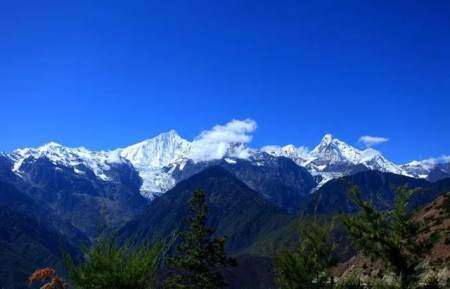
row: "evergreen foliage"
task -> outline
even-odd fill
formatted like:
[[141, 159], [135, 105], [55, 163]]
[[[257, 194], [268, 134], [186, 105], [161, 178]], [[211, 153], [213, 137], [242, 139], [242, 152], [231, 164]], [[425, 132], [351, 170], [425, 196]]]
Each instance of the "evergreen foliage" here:
[[366, 287], [358, 276], [350, 276], [345, 279], [338, 282], [335, 287], [337, 289], [366, 289], [367, 287], [367, 285]]
[[222, 275], [219, 269], [229, 266], [236, 266], [236, 260], [226, 256], [224, 248], [225, 238], [213, 238], [214, 230], [206, 225], [208, 209], [203, 191], [195, 191], [189, 205], [191, 214], [187, 217], [188, 229], [181, 234], [181, 242], [177, 248], [175, 255], [168, 259], [169, 275], [164, 284], [164, 289], [216, 289], [225, 288], [226, 284]]
[[155, 273], [158, 262], [160, 251], [160, 245], [144, 246], [134, 248], [129, 245], [118, 245], [112, 238], [104, 238], [95, 242], [92, 247], [85, 249], [85, 260], [77, 265], [68, 255], [65, 259], [66, 268], [69, 276], [70, 282], [74, 288], [79, 289], [155, 289]]
[[335, 246], [331, 239], [331, 234], [333, 227], [333, 223], [314, 220], [302, 220], [300, 226], [300, 240], [298, 246], [294, 252], [285, 252], [275, 258], [275, 264], [276, 282], [279, 289], [324, 289], [333, 287], [333, 278], [328, 274], [327, 269], [335, 263], [333, 258]]
[[382, 260], [387, 267], [398, 276], [401, 289], [413, 288], [419, 279], [421, 269], [420, 265], [426, 256], [430, 251], [436, 239], [435, 236], [426, 237], [420, 234], [422, 225], [416, 222], [413, 218], [413, 212], [408, 209], [408, 201], [414, 192], [404, 187], [398, 188], [396, 198], [393, 209], [388, 211], [379, 211], [370, 203], [362, 199], [359, 190], [354, 186], [350, 191], [350, 198], [360, 209], [360, 214], [353, 216], [342, 216], [342, 220], [347, 229], [348, 234], [354, 245], [365, 255], [374, 259]]

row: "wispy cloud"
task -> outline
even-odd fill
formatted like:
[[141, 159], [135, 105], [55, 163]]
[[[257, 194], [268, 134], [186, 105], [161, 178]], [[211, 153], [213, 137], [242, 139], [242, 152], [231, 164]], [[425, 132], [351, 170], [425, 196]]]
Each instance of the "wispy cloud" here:
[[360, 137], [358, 143], [362, 143], [363, 144], [367, 147], [370, 147], [388, 142], [389, 140], [390, 139], [385, 137], [373, 136], [366, 135]]
[[422, 161], [420, 162], [424, 165], [427, 165], [432, 167], [438, 164], [449, 163], [450, 163], [450, 155], [444, 155], [439, 157], [433, 158], [429, 158]]
[[198, 161], [203, 161], [216, 159], [220, 159], [226, 155], [226, 154], [232, 157], [243, 158], [248, 158], [250, 153], [249, 148], [245, 145], [252, 141], [252, 133], [256, 130], [257, 126], [256, 121], [249, 119], [244, 120], [233, 120], [223, 125], [216, 125], [210, 130], [203, 131], [192, 143], [191, 159]]

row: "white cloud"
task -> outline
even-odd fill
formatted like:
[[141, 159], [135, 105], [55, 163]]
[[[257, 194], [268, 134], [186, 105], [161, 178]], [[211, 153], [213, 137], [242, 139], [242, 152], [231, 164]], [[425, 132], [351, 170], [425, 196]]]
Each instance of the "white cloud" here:
[[371, 147], [377, 145], [388, 142], [389, 140], [389, 138], [384, 137], [370, 136], [366, 135], [360, 137], [358, 143], [362, 143], [363, 144], [367, 147]]
[[450, 163], [450, 155], [444, 155], [439, 157], [426, 159], [421, 162], [423, 165], [427, 166], [427, 165], [432, 167], [438, 164], [449, 163]]
[[249, 158], [250, 152], [246, 145], [252, 141], [252, 133], [256, 130], [257, 126], [256, 121], [249, 119], [243, 120], [233, 120], [224, 125], [216, 125], [210, 130], [204, 131], [198, 136], [195, 139], [192, 143], [192, 148], [190, 158], [196, 161], [204, 161], [217, 159], [221, 159], [226, 154], [232, 157], [241, 158]]

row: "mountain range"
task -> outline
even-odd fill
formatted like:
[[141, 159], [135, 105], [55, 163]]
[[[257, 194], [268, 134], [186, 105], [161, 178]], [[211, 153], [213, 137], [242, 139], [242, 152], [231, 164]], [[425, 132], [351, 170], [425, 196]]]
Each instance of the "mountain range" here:
[[395, 198], [395, 189], [400, 186], [423, 189], [413, 199], [412, 205], [418, 207], [445, 193], [450, 191], [449, 159], [416, 161], [401, 165], [389, 161], [379, 152], [371, 148], [360, 150], [328, 134], [311, 151], [293, 145], [281, 146], [268, 146], [258, 149], [248, 148], [239, 141], [225, 145], [197, 140], [189, 141], [181, 138], [174, 130], [131, 146], [107, 151], [92, 151], [82, 147], [71, 148], [52, 142], [39, 147], [18, 149], [10, 153], [0, 153], [0, 216], [0, 273], [0, 287], [10, 289], [27, 288], [24, 282], [29, 271], [38, 266], [50, 265], [61, 268], [61, 248], [75, 256], [81, 256], [80, 244], [90, 244], [100, 233], [113, 231], [123, 240], [130, 240], [136, 243], [168, 239], [183, 227], [183, 220], [192, 191], [202, 188], [206, 193], [206, 200], [210, 209], [208, 221], [218, 234], [227, 236], [227, 252], [235, 256], [245, 265], [227, 273], [236, 288], [254, 288], [255, 280], [246, 278], [248, 272], [258, 272], [260, 288], [272, 288], [271, 255], [281, 248], [289, 247], [296, 239], [296, 220], [299, 214], [316, 214], [331, 215], [342, 212], [352, 213], [356, 210], [347, 197], [348, 188], [355, 185], [359, 187], [364, 198], [372, 201], [377, 207], [388, 208]]
[[450, 176], [450, 158], [444, 158], [432, 160], [415, 161], [405, 164], [397, 164], [387, 159], [377, 150], [370, 148], [363, 150], [358, 149], [338, 139], [330, 134], [326, 134], [315, 148], [310, 151], [293, 145], [279, 146], [266, 146], [260, 149], [245, 149], [245, 153], [236, 153], [236, 151], [242, 152], [243, 143], [235, 143], [219, 154], [213, 154], [201, 159], [197, 157], [198, 151], [202, 149], [195, 140], [189, 141], [179, 136], [175, 131], [171, 130], [155, 137], [127, 147], [106, 151], [92, 151], [83, 147], [75, 148], [69, 148], [53, 142], [44, 145], [37, 148], [30, 148], [18, 149], [9, 154], [2, 154], [13, 163], [13, 171], [17, 176], [23, 177], [24, 168], [27, 164], [36, 162], [40, 159], [45, 158], [55, 165], [68, 168], [80, 176], [93, 174], [98, 179], [105, 182], [112, 181], [113, 169], [116, 165], [129, 166], [136, 170], [142, 181], [140, 188], [141, 194], [150, 200], [174, 187], [182, 175], [189, 175], [181, 172], [188, 166], [204, 167], [221, 159], [231, 165], [241, 160], [248, 161], [255, 165], [264, 167], [271, 157], [284, 157], [291, 160], [301, 167], [305, 168], [313, 177], [316, 183], [311, 190], [316, 189], [331, 180], [344, 176], [367, 170], [373, 170], [435, 181], [445, 178]]

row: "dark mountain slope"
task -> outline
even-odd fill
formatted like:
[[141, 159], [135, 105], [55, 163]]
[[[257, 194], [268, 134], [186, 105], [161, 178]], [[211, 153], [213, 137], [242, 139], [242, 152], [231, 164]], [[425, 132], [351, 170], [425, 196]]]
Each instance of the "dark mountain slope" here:
[[256, 160], [230, 159], [223, 159], [215, 161], [195, 163], [190, 161], [184, 166], [182, 170], [178, 168], [172, 173], [177, 180], [183, 180], [199, 172], [208, 167], [215, 166], [219, 166], [227, 170], [249, 187], [277, 206], [292, 211], [298, 211], [301, 207], [305, 205], [304, 199], [311, 191], [315, 187], [316, 183], [311, 175], [305, 168], [298, 166], [295, 162], [288, 158], [271, 156], [265, 153], [261, 153]]
[[5, 155], [1, 153], [0, 154], [0, 181], [11, 182], [15, 182], [17, 181], [17, 177], [12, 170], [13, 168], [13, 164], [11, 160]]
[[44, 204], [35, 202], [32, 198], [18, 190], [14, 185], [6, 182], [0, 181], [0, 207], [6, 207], [18, 213], [29, 216], [30, 218], [34, 219], [38, 222], [47, 224], [48, 227], [55, 231], [59, 232], [63, 235], [75, 245], [79, 245], [81, 243], [88, 243], [89, 241], [87, 237], [70, 223], [62, 220], [56, 216], [52, 210]]
[[59, 234], [44, 223], [39, 222], [33, 218], [20, 212], [15, 211], [9, 208], [2, 206], [0, 209], [0, 288], [9, 289], [16, 289], [29, 288], [26, 282], [29, 275], [34, 269], [50, 266], [57, 268], [59, 272], [63, 272], [62, 259], [62, 251], [67, 252], [79, 257], [79, 253], [66, 239], [63, 235]]
[[356, 185], [360, 190], [364, 199], [370, 200], [377, 208], [389, 208], [393, 203], [397, 188], [401, 186], [406, 186], [412, 189], [418, 188], [422, 189], [412, 197], [411, 203], [413, 207], [418, 207], [434, 199], [440, 194], [444, 193], [450, 190], [450, 181], [444, 180], [435, 183], [431, 183], [423, 179], [417, 179], [389, 173], [384, 173], [376, 171], [366, 171], [357, 174], [332, 180], [325, 184], [313, 194], [310, 197], [309, 205], [307, 213], [330, 214], [341, 212], [351, 213], [356, 211], [356, 208], [348, 198], [348, 192], [351, 187]]
[[163, 240], [178, 230], [183, 229], [183, 221], [187, 212], [187, 205], [192, 196], [192, 192], [198, 189], [205, 190], [207, 201], [209, 207], [208, 220], [209, 225], [215, 228], [218, 236], [228, 236], [226, 247], [227, 251], [232, 254], [244, 253], [256, 240], [269, 236], [272, 231], [290, 222], [293, 216], [272, 205], [226, 170], [220, 167], [211, 167], [181, 182], [171, 190], [152, 202], [144, 215], [129, 223], [120, 230], [119, 235], [122, 239], [130, 238], [135, 242]]
[[110, 180], [104, 181], [95, 176], [87, 167], [84, 174], [77, 174], [74, 168], [55, 164], [45, 157], [36, 159], [28, 158], [22, 164], [20, 170], [20, 177], [16, 178], [14, 185], [37, 203], [41, 207], [52, 212], [57, 219], [71, 224], [90, 238], [94, 238], [104, 227], [114, 228], [122, 225], [142, 212], [149, 202], [139, 194], [141, 180], [134, 168], [130, 165], [124, 164], [112, 164], [109, 173]]
[[446, 178], [450, 178], [450, 163], [444, 163], [440, 164], [437, 164], [430, 172], [427, 178], [428, 181], [434, 182], [442, 180]]

